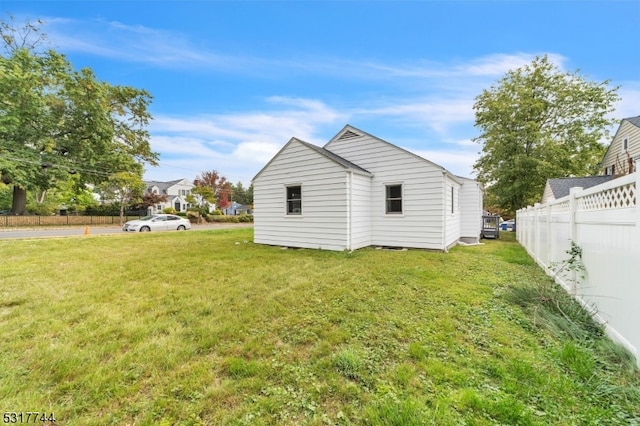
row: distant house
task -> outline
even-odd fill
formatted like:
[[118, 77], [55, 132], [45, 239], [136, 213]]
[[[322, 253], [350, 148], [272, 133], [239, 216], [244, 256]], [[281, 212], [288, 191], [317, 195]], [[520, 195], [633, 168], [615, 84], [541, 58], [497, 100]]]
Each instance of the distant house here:
[[347, 125], [322, 148], [300, 140], [293, 138], [275, 155], [253, 179], [254, 193], [254, 242], [264, 244], [333, 250], [353, 250], [371, 245], [445, 250], [461, 241], [475, 242], [479, 240], [482, 227], [482, 188], [476, 181], [456, 176], [437, 164], [351, 126]]
[[186, 196], [190, 194], [194, 186], [193, 183], [186, 179], [165, 182], [155, 181], [145, 181], [147, 187], [146, 192], [167, 196], [167, 201], [163, 202], [151, 207], [150, 208], [151, 213], [160, 213], [166, 208], [172, 207], [178, 212], [185, 212], [190, 205], [186, 200]]
[[603, 175], [601, 176], [575, 177], [559, 178], [548, 179], [546, 183], [541, 202], [543, 204], [547, 202], [562, 198], [568, 196], [570, 192], [570, 188], [579, 187], [586, 189], [608, 181], [615, 177], [612, 175]]
[[222, 210], [225, 215], [237, 215], [249, 213], [249, 206], [244, 205], [236, 202], [232, 202], [229, 206]]
[[619, 127], [603, 158], [601, 166], [605, 175], [621, 176], [635, 171], [640, 159], [640, 116], [622, 119]]

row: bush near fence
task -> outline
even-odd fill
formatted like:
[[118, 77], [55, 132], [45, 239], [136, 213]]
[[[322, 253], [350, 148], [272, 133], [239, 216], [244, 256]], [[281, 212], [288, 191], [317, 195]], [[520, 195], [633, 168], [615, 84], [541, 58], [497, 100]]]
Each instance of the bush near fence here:
[[[516, 234], [519, 242], [540, 266], [581, 303], [594, 313], [594, 319], [603, 324], [608, 335], [627, 348], [635, 357], [640, 368], [640, 311], [638, 303], [640, 299], [640, 200], [640, 174], [636, 172], [587, 189], [572, 188], [569, 196], [546, 203], [518, 210]], [[560, 271], [553, 267], [569, 261], [572, 244], [580, 249], [584, 273], [578, 274], [569, 270]]]

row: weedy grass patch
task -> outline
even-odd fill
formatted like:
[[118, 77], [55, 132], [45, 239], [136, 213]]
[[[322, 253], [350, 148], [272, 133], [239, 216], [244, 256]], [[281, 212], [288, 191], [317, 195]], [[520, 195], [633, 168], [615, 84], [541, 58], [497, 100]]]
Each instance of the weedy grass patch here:
[[532, 262], [510, 233], [479, 246], [456, 247], [448, 253], [417, 250], [390, 251], [367, 248], [350, 253], [287, 249], [252, 244], [252, 229], [34, 240], [0, 241], [0, 336], [0, 399], [4, 411], [45, 411], [55, 413], [59, 425], [140, 424], [228, 425], [333, 424], [356, 425], [630, 424], [640, 422], [640, 376], [628, 354], [603, 336], [602, 330]]

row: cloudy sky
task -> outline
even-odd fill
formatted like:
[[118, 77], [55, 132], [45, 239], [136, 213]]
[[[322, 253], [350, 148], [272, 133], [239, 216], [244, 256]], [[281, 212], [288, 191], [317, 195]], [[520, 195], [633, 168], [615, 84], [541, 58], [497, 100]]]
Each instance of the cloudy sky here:
[[18, 22], [41, 19], [51, 47], [66, 55], [76, 68], [91, 67], [101, 81], [147, 89], [152, 95], [151, 149], [160, 153], [160, 167], [147, 167], [146, 180], [194, 179], [201, 171], [216, 170], [233, 182], [247, 183], [292, 136], [322, 146], [348, 124], [421, 155], [461, 176], [473, 177], [472, 165], [482, 148], [470, 140], [479, 133], [474, 127], [474, 97], [498, 82], [508, 70], [527, 64], [537, 55], [548, 55], [561, 70], [578, 72], [591, 81], [611, 80], [621, 96], [614, 119], [640, 115], [640, 1], [479, 1], [206, 1], [30, 1], [0, 0], [0, 18], [11, 16]]

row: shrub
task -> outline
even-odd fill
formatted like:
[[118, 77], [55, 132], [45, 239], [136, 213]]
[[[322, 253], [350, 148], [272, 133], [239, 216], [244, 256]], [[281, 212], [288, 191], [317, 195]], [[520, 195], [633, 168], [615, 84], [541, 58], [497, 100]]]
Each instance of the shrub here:
[[104, 204], [106, 205], [88, 206], [86, 212], [87, 215], [98, 216], [119, 216], [120, 212], [120, 208], [119, 205], [113, 204]]
[[201, 217], [200, 213], [197, 211], [192, 211], [190, 210], [186, 212], [186, 216], [192, 224], [193, 223], [200, 223], [202, 218]]
[[219, 223], [240, 223], [239, 216], [223, 215], [217, 215], [213, 214], [215, 215], [209, 215], [208, 220], [212, 222]]
[[162, 210], [164, 214], [176, 214], [176, 209], [172, 207], [167, 207]]
[[28, 211], [30, 214], [44, 216], [50, 215], [54, 213], [56, 209], [55, 206], [54, 206], [47, 204], [34, 204], [28, 206]]
[[244, 213], [238, 216], [239, 222], [244, 223], [254, 222], [253, 221], [253, 215], [252, 215]]

